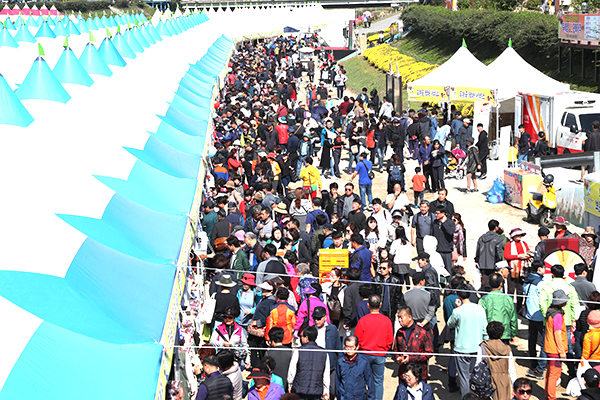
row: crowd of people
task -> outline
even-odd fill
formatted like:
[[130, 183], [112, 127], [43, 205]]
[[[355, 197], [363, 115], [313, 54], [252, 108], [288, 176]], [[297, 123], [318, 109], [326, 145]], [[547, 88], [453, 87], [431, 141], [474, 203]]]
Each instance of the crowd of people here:
[[[449, 198], [444, 181], [448, 140], [467, 155], [468, 187], [478, 191], [476, 177], [486, 175], [487, 133], [479, 125], [477, 140], [473, 138], [469, 120], [456, 111], [454, 119], [438, 127], [435, 109], [397, 113], [387, 99], [365, 89], [356, 98], [346, 97], [339, 90], [344, 68], [326, 56], [311, 62], [308, 72], [298, 61], [298, 49], [317, 41], [317, 37], [281, 37], [256, 43], [246, 42], [232, 56], [226, 81], [215, 103], [214, 151], [206, 181], [200, 231], [205, 234], [206, 254], [192, 254], [192, 265], [202, 264], [209, 289], [203, 310], [212, 312], [205, 329], [205, 344], [197, 334], [185, 359], [194, 367], [183, 395], [200, 400], [217, 399], [383, 399], [386, 359], [391, 358], [399, 368], [394, 400], [434, 399], [434, 390], [429, 384], [429, 365], [447, 343], [451, 348], [444, 391], [459, 392], [464, 399], [529, 400], [535, 380], [544, 380], [546, 399], [555, 400], [562, 362], [568, 359], [569, 373], [574, 378], [578, 359], [590, 360], [582, 398], [598, 399], [599, 374], [593, 367], [600, 363], [600, 294], [591, 282], [590, 264], [599, 242], [592, 227], [581, 235], [591, 250], [585, 262], [575, 266], [575, 281], [567, 283], [562, 265], [551, 266], [552, 280], [545, 280], [545, 243], [553, 232], [541, 227], [535, 245], [526, 243], [524, 231], [516, 227], [505, 234], [498, 220], [486, 218], [489, 231], [478, 238], [474, 259], [478, 267], [476, 276], [465, 272], [467, 230], [457, 207]], [[519, 317], [528, 324], [529, 378], [516, 376], [513, 339], [517, 336]], [[318, 264], [322, 249], [347, 250], [347, 261], [323, 275]], [[373, 197], [374, 171], [387, 173], [387, 196]], [[412, 182], [406, 182], [406, 158], [419, 160]], [[567, 221], [557, 220], [555, 237], [570, 237]], [[339, 185], [341, 156], [348, 154], [347, 181]], [[331, 71], [330, 79], [313, 84], [315, 69]], [[328, 104], [329, 90], [338, 88], [338, 105]], [[423, 200], [425, 191], [438, 194], [434, 201]], [[415, 203], [409, 200], [406, 191], [412, 185]], [[328, 177], [335, 179], [327, 185], [322, 181]]]

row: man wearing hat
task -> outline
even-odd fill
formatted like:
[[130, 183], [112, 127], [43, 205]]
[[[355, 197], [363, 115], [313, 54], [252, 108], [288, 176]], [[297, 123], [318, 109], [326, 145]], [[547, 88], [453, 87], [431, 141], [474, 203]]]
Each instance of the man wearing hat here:
[[470, 126], [471, 122], [469, 118], [464, 118], [462, 121], [463, 123], [455, 134], [456, 144], [458, 146], [466, 153], [467, 151], [467, 138], [471, 138], [473, 144], [474, 142], [472, 138], [472, 126]]
[[600, 373], [594, 368], [590, 368], [584, 372], [583, 376], [585, 383], [586, 389], [581, 390], [581, 395], [577, 400], [600, 400], [600, 390], [599, 386], [600, 382]]
[[228, 205], [228, 213], [226, 219], [232, 226], [239, 226], [237, 225], [243, 226], [244, 224], [244, 220], [242, 214], [238, 211], [237, 210], [237, 206], [235, 202], [229, 202]]
[[532, 256], [529, 245], [523, 239], [526, 233], [519, 228], [515, 228], [511, 230], [510, 235], [511, 241], [506, 243], [504, 250], [504, 257], [514, 270], [508, 278], [508, 290], [507, 294], [511, 295], [516, 292], [517, 296], [516, 303], [517, 307], [517, 313], [519, 313], [523, 304], [523, 294], [521, 273], [524, 267], [523, 262], [532, 258]]
[[218, 222], [218, 218], [217, 214], [214, 210], [215, 206], [214, 202], [211, 200], [206, 200], [203, 204], [202, 209], [203, 207], [204, 216], [201, 223], [202, 229], [207, 234], [208, 238], [211, 238], [212, 230], [214, 226]]
[[555, 228], [556, 228], [554, 237], [557, 238], [562, 238], [571, 234], [571, 232], [567, 230], [569, 223], [566, 219], [566, 218], [562, 216], [558, 216], [555, 220]]

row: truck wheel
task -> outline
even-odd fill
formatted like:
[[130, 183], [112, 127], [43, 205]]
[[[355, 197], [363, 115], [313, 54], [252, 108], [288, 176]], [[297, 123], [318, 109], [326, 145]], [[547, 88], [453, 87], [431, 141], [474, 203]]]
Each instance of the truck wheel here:
[[544, 227], [551, 229], [555, 226], [554, 225], [555, 214], [548, 210], [544, 212], [540, 219], [540, 224]]

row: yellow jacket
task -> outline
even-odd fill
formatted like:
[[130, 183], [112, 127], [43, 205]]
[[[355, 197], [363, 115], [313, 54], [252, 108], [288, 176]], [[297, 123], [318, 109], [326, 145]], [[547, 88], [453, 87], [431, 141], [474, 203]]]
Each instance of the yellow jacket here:
[[303, 186], [311, 186], [311, 191], [321, 190], [322, 188], [321, 176], [317, 168], [312, 165], [308, 165], [308, 166], [302, 169], [299, 176], [303, 181]]

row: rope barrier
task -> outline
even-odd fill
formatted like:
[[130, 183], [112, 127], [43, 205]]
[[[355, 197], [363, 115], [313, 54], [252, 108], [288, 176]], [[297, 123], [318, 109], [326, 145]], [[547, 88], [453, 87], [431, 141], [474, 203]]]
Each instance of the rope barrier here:
[[[408, 352], [386, 351], [386, 356], [395, 355], [404, 355], [446, 357], [464, 357], [475, 358], [479, 357], [486, 358], [494, 358], [528, 360], [543, 360], [550, 361], [573, 362], [579, 362], [582, 360], [574, 359], [568, 359], [545, 357], [514, 356], [500, 356], [483, 354], [453, 353], [444, 353], [434, 352], [430, 353], [422, 352]], [[311, 349], [305, 349], [301, 347], [291, 348], [283, 346], [273, 347], [227, 346], [211, 346], [216, 349], [241, 349], [261, 351], [302, 351], [315, 352], [338, 353], [345, 353], [347, 350]], [[209, 348], [201, 346], [188, 346], [172, 345], [172, 346], [161, 344], [164, 348], [183, 348], [192, 349]], [[372, 350], [355, 350], [356, 353], [368, 355], [378, 353], [382, 353], [382, 351]]]
[[[253, 271], [240, 271], [228, 269], [220, 269], [212, 267], [204, 267], [205, 270], [224, 271], [234, 274], [243, 272], [244, 273], [251, 273], [254, 275], [261, 273], [265, 276], [297, 277], [298, 278], [308, 277], [320, 280], [324, 280], [327, 278], [316, 277], [309, 275], [295, 275], [276, 273], [269, 273]], [[384, 282], [374, 282], [370, 281], [354, 280], [349, 283], [356, 283], [380, 285], [394, 286], [398, 287], [415, 288], [420, 286], [405, 284], [399, 284]], [[448, 287], [444, 288], [438, 287], [423, 286], [422, 289], [428, 289], [444, 291], [450, 291], [455, 292], [456, 290]], [[585, 300], [575, 300], [569, 299], [568, 302], [572, 302], [590, 304], [600, 304], [600, 302], [597, 302]], [[488, 295], [490, 292], [478, 290], [460, 290], [463, 292]], [[508, 294], [508, 296], [522, 297], [525, 298], [534, 297], [523, 294], [518, 294]], [[183, 268], [182, 266], [177, 268]]]

